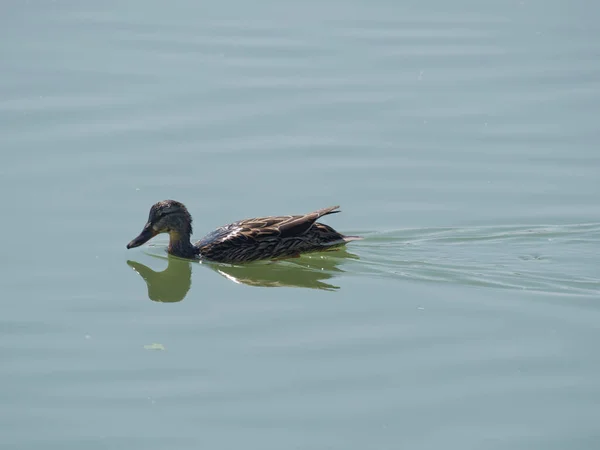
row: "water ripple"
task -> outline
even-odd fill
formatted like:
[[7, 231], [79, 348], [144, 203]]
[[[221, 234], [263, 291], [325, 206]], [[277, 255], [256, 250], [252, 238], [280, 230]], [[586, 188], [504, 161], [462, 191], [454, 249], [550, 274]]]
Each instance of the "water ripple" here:
[[533, 291], [558, 294], [596, 295], [600, 293], [600, 279], [595, 271], [597, 257], [594, 251], [600, 241], [600, 223], [554, 226], [520, 226], [417, 229], [401, 230], [372, 235], [364, 242], [361, 263], [370, 274], [388, 277], [402, 277], [415, 280]]

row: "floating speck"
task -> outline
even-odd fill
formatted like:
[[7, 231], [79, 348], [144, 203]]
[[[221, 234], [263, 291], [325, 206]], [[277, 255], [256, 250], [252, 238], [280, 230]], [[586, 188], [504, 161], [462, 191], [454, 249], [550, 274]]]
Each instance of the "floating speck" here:
[[91, 335], [87, 334], [85, 336], [86, 341], [87, 340], [91, 339]]
[[162, 344], [158, 343], [151, 343], [153, 344], [144, 345], [144, 349], [149, 350], [162, 351], [166, 350], [164, 346]]

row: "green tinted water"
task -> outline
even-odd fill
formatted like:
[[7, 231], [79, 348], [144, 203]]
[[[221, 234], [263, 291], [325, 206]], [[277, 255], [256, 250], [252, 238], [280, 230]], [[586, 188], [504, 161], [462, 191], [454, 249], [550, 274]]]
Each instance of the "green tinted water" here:
[[[597, 447], [600, 388], [596, 350], [600, 319], [599, 107], [597, 6], [582, 2], [431, 2], [417, 4], [385, 2], [172, 4], [124, 3], [10, 3], [0, 17], [0, 129], [3, 249], [0, 333], [0, 444], [10, 449], [185, 449], [194, 448], [229, 449], [440, 449], [588, 449]], [[247, 267], [216, 266], [166, 258], [163, 235], [141, 248], [127, 251], [124, 246], [140, 231], [152, 203], [169, 197], [185, 202], [192, 214], [197, 239], [217, 226], [245, 217], [305, 212], [340, 203], [344, 213], [323, 220], [344, 233], [366, 236], [345, 251]]]

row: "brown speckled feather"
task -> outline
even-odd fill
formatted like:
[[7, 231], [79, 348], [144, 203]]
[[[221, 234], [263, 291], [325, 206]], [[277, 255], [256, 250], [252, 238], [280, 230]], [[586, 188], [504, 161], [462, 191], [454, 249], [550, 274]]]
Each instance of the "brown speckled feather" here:
[[276, 259], [296, 256], [304, 253], [329, 249], [342, 246], [348, 241], [357, 239], [357, 237], [346, 237], [328, 226], [315, 221], [323, 216], [339, 212], [338, 205], [302, 215], [297, 215], [255, 218], [242, 220], [219, 228], [195, 244], [202, 258], [220, 262], [246, 262], [264, 259]]

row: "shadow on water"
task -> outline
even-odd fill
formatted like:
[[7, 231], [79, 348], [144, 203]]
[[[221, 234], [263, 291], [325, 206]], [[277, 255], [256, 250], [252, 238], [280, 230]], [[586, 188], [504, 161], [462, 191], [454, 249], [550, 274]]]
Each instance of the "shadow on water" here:
[[162, 271], [156, 271], [139, 262], [128, 260], [127, 264], [145, 280], [150, 300], [160, 302], [178, 302], [183, 300], [190, 290], [192, 283], [192, 264], [208, 267], [234, 283], [258, 287], [292, 287], [316, 289], [334, 291], [340, 288], [328, 282], [338, 275], [344, 272], [340, 267], [346, 259], [358, 259], [357, 255], [341, 250], [322, 254], [315, 254], [295, 259], [264, 263], [256, 263], [244, 265], [226, 265], [205, 263], [201, 264], [169, 256], [165, 257], [154, 255], [153, 256], [167, 261], [167, 268]]

